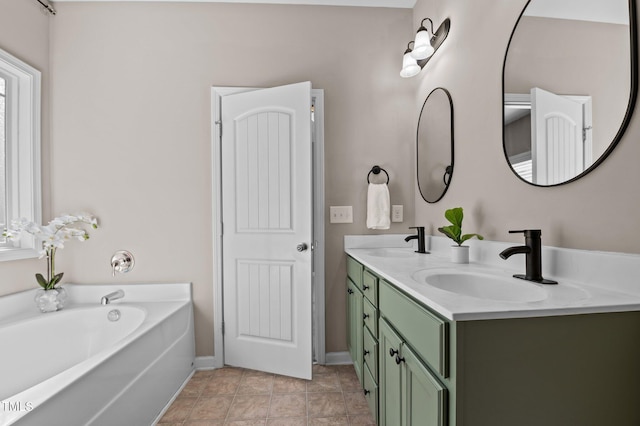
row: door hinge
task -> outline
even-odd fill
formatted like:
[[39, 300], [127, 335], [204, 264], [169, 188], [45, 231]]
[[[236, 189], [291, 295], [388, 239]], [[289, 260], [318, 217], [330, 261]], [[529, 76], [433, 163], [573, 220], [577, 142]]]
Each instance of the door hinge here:
[[225, 332], [225, 323], [223, 320], [222, 325], [221, 329], [222, 327], [222, 333], [224, 336]]
[[222, 122], [223, 121], [217, 120], [219, 121], [215, 121], [215, 124], [219, 126], [219, 130], [220, 138], [222, 138], [223, 129]]
[[592, 130], [593, 126], [583, 127], [583, 142], [585, 142], [587, 138], [587, 131]]

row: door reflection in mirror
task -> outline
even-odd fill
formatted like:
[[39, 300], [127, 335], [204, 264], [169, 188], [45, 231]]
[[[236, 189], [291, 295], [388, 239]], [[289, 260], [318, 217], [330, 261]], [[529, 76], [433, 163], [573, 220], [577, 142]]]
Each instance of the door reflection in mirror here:
[[[539, 88], [532, 88], [530, 94], [505, 94], [504, 109], [504, 146], [507, 157], [513, 168], [520, 177], [529, 182], [539, 185], [553, 185], [567, 181], [583, 172], [593, 164], [592, 123], [592, 104], [590, 96], [557, 95]], [[604, 153], [605, 145], [596, 154], [596, 159]]]

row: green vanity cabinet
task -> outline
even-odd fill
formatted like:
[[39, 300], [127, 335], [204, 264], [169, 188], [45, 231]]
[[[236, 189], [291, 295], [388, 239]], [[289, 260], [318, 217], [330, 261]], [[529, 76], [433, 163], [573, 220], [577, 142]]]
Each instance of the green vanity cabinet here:
[[550, 316], [453, 321], [445, 319], [428, 306], [349, 257], [349, 274], [348, 287], [358, 298], [350, 294], [349, 337], [352, 354], [368, 403], [380, 426], [606, 426], [639, 426], [640, 420], [640, 311], [573, 314], [566, 313]]

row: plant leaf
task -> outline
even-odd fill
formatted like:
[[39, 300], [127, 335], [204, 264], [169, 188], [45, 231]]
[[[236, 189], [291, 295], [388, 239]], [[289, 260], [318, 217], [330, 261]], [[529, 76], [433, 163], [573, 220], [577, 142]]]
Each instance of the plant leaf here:
[[56, 274], [52, 279], [50, 284], [50, 288], [56, 287], [54, 286], [59, 283], [63, 276], [63, 273], [58, 273], [60, 274]]
[[461, 244], [460, 239], [460, 235], [461, 231], [460, 228], [454, 225], [451, 225], [443, 227], [437, 229], [459, 245]]
[[445, 218], [454, 225], [460, 228], [462, 227], [463, 215], [463, 210], [460, 206], [455, 208], [449, 209], [445, 211]]
[[48, 282], [47, 281], [43, 276], [42, 274], [38, 273], [35, 275], [37, 280], [38, 284], [46, 290], [48, 286]]
[[460, 244], [461, 244], [470, 239], [474, 237], [476, 237], [480, 240], [482, 240], [485, 238], [481, 235], [477, 234], [464, 234], [466, 235], [462, 235], [460, 239]]

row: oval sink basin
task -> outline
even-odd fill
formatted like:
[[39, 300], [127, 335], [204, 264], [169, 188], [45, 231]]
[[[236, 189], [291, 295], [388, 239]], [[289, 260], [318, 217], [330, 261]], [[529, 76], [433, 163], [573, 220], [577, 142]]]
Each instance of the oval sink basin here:
[[398, 258], [405, 258], [410, 257], [414, 255], [414, 251], [410, 249], [400, 248], [375, 248], [377, 249], [372, 249], [367, 252], [371, 256], [377, 257]]
[[449, 270], [423, 270], [414, 274], [413, 278], [419, 282], [423, 282], [429, 286], [449, 292], [480, 299], [515, 302], [531, 302], [543, 300], [548, 297], [547, 291], [534, 283], [511, 277], [507, 277], [474, 271], [473, 272]]

